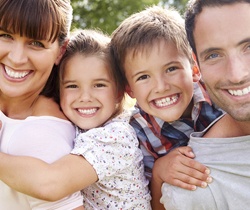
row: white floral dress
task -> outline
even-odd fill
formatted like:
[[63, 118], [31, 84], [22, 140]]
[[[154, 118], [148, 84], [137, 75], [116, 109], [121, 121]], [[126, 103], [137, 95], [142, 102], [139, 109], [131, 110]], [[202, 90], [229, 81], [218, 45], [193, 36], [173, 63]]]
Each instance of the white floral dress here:
[[71, 153], [73, 154], [82, 155], [94, 168], [98, 176], [98, 181], [90, 186], [82, 190], [84, 197], [84, 204], [85, 210], [102, 209], [112, 209], [110, 210], [126, 209], [151, 210], [150, 201], [151, 197], [148, 188], [148, 182], [144, 175], [144, 166], [142, 160], [143, 158], [141, 150], [139, 148], [139, 143], [134, 130], [129, 124], [130, 116], [130, 112], [126, 111], [108, 122], [102, 127], [91, 129], [83, 133], [78, 133], [78, 134], [75, 140], [75, 147]]

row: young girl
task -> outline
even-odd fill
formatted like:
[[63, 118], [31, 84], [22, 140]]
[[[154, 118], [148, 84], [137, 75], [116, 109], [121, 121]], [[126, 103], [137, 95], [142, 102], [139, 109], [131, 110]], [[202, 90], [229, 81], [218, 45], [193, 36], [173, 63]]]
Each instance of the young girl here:
[[2, 160], [0, 164], [0, 178], [5, 182], [18, 190], [43, 199], [50, 200], [54, 200], [81, 189], [84, 196], [84, 209], [151, 209], [150, 204], [150, 195], [147, 187], [148, 183], [144, 176], [144, 169], [142, 161], [142, 154], [138, 146], [138, 141], [134, 130], [129, 124], [130, 115], [128, 111], [122, 111], [122, 104], [124, 93], [124, 87], [122, 78], [113, 67], [108, 46], [110, 39], [102, 33], [91, 30], [78, 31], [79, 32], [71, 38], [61, 62], [60, 67], [60, 99], [61, 107], [66, 116], [76, 125], [77, 131], [77, 136], [75, 139], [75, 146], [70, 155], [66, 156], [60, 160], [50, 165], [36, 159], [19, 157], [12, 157], [1, 154]]

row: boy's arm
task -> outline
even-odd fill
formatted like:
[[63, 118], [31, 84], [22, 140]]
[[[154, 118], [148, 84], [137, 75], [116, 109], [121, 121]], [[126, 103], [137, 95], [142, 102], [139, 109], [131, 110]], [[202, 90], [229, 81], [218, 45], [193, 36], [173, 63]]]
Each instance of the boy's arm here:
[[49, 201], [55, 201], [60, 199], [66, 196], [82, 189], [96, 182], [98, 179], [97, 175], [94, 169], [82, 156], [74, 155], [67, 155], [63, 157], [57, 161], [51, 164], [49, 164], [39, 159], [34, 158], [30, 157], [18, 156], [13, 156], [2, 153], [0, 153], [0, 179], [12, 188], [16, 190], [34, 197]]
[[203, 188], [207, 186], [207, 183], [211, 183], [212, 179], [209, 175], [210, 172], [208, 168], [202, 164], [198, 162], [193, 159], [195, 156], [190, 147], [186, 146], [187, 147], [179, 147], [173, 150], [166, 155], [162, 157], [157, 160], [154, 165], [154, 176], [158, 177], [158, 179], [169, 184], [183, 188], [189, 190], [195, 190], [196, 186], [203, 187]]
[[160, 179], [156, 177], [158, 176], [154, 176], [154, 171], [153, 169], [153, 173], [150, 185], [151, 194], [152, 198], [151, 202], [152, 210], [165, 210], [164, 206], [160, 203], [160, 199], [162, 195], [161, 191], [161, 187], [163, 183], [164, 182]]

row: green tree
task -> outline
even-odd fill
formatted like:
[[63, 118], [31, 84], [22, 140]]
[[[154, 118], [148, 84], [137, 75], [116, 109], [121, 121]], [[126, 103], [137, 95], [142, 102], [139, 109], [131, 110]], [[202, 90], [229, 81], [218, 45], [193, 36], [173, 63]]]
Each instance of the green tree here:
[[161, 0], [160, 3], [162, 5], [164, 5], [168, 7], [168, 6], [172, 6], [177, 9], [183, 14], [187, 3], [189, 1], [187, 0]]
[[73, 22], [72, 29], [77, 28], [97, 28], [109, 34], [111, 34], [116, 27], [126, 18], [133, 13], [140, 11], [148, 6], [160, 4], [159, 3], [160, 0], [71, 0], [71, 3], [74, 10], [73, 16]]

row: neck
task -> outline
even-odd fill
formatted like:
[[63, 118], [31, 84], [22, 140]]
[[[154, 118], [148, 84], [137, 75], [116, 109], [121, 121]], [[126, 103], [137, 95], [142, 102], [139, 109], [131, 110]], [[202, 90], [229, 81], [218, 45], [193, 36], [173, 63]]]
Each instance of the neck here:
[[0, 108], [3, 113], [7, 116], [14, 119], [24, 119], [32, 115], [33, 111], [33, 107], [39, 97], [38, 95], [31, 96], [27, 97], [19, 97], [21, 98], [13, 97], [14, 98], [3, 96], [5, 95], [0, 95]]

